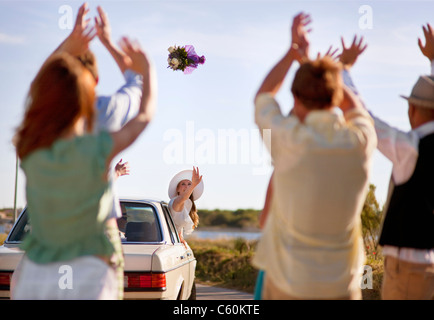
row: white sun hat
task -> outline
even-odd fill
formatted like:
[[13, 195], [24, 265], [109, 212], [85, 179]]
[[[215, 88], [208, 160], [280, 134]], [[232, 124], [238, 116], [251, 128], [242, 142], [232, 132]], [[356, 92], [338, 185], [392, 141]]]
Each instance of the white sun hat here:
[[[177, 196], [177, 192], [176, 190], [179, 183], [180, 182], [184, 180], [188, 180], [191, 181], [192, 179], [193, 174], [193, 170], [183, 170], [175, 175], [171, 180], [169, 184], [168, 193], [170, 199], [171, 199]], [[198, 200], [201, 196], [204, 190], [204, 187], [203, 178], [198, 185], [197, 185], [193, 191], [193, 197], [194, 201]]]

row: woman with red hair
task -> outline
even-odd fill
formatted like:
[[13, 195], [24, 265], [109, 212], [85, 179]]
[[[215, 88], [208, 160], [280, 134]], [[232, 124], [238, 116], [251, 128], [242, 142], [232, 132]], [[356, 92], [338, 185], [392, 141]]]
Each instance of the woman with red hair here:
[[[95, 89], [96, 80], [77, 58], [66, 53], [54, 55], [47, 60], [31, 84], [24, 118], [16, 134], [15, 141], [22, 168], [26, 176], [27, 209], [32, 230], [23, 241], [22, 247], [25, 251], [25, 256], [13, 276], [11, 291], [12, 299], [116, 299], [119, 295], [119, 282], [110, 260], [117, 244], [107, 237], [106, 230], [112, 225], [116, 225], [115, 219], [109, 217], [113, 203], [113, 195], [108, 173], [110, 163], [117, 154], [132, 144], [152, 119], [156, 102], [156, 88], [154, 71], [146, 55], [137, 44], [132, 43], [124, 37], [120, 46], [129, 59], [131, 69], [143, 76], [142, 98], [138, 114], [117, 132], [109, 133], [105, 131], [93, 134]], [[92, 37], [83, 33], [84, 40], [89, 42]], [[82, 50], [88, 50], [85, 44]]]

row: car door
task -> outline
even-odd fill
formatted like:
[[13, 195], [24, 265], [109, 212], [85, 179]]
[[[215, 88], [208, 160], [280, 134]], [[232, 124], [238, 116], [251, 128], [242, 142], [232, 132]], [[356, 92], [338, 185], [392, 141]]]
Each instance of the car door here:
[[187, 245], [187, 248], [180, 242], [178, 233], [176, 232], [176, 228], [172, 218], [169, 211], [167, 204], [162, 204], [163, 209], [166, 220], [167, 226], [171, 236], [172, 243], [176, 248], [179, 255], [179, 260], [180, 268], [182, 268], [182, 272], [185, 283], [184, 284], [184, 297], [185, 299], [189, 298], [191, 287], [194, 280], [195, 265], [193, 268], [191, 259], [193, 255], [191, 250]]

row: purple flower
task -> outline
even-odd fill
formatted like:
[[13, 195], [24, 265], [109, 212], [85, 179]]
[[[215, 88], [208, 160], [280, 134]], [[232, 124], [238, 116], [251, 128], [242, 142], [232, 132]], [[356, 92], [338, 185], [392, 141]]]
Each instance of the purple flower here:
[[174, 70], [180, 70], [184, 71], [184, 74], [189, 74], [196, 69], [199, 64], [204, 64], [206, 60], [204, 56], [197, 55], [192, 45], [187, 45], [183, 47], [177, 46], [173, 47], [169, 47], [168, 51], [169, 51], [168, 61], [169, 65], [168, 67]]
[[187, 53], [187, 58], [188, 58], [190, 62], [189, 64], [184, 71], [184, 74], [188, 74], [192, 73], [194, 69], [196, 69], [199, 64], [204, 64], [206, 60], [204, 56], [201, 56], [197, 55], [192, 45], [187, 45], [184, 47]]
[[187, 45], [186, 44], [185, 49], [187, 52], [187, 57], [192, 60], [194, 64], [204, 64], [205, 60], [205, 58], [206, 57], [197, 55], [192, 45]]

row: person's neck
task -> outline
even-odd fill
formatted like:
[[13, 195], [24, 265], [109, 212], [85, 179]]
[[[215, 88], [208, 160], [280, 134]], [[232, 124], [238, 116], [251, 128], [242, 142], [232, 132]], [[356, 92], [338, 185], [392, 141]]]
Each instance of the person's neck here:
[[300, 121], [300, 122], [304, 122], [304, 121], [310, 112], [315, 111], [332, 111], [333, 107], [334, 106], [329, 106], [319, 109], [310, 109], [306, 108], [303, 104], [299, 103], [295, 103], [294, 106], [293, 110], [294, 112], [293, 114], [297, 116]]
[[433, 118], [427, 118], [415, 117], [411, 123], [410, 122], [412, 130], [414, 130], [430, 122], [433, 122], [434, 120]]
[[85, 119], [81, 118], [77, 120], [74, 125], [69, 128], [63, 133], [61, 134], [61, 138], [66, 139], [70, 139], [79, 136], [83, 135], [85, 133], [84, 126], [84, 120]]

